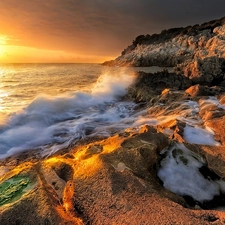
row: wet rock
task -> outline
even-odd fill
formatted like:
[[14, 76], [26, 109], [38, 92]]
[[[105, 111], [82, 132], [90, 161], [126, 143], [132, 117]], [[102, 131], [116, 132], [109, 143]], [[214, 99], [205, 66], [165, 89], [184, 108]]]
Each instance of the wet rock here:
[[223, 81], [224, 81], [225, 73], [225, 59], [223, 58], [219, 58], [216, 56], [209, 56], [211, 57], [206, 57], [202, 59], [197, 58], [189, 62], [183, 62], [185, 63], [179, 65], [178, 67], [180, 67], [179, 71], [182, 71], [182, 74], [190, 79], [193, 83], [197, 84], [201, 83], [202, 84], [210, 85], [208, 86], [220, 85], [224, 86]]
[[222, 95], [220, 98], [220, 104], [225, 105], [225, 95]]
[[[211, 209], [222, 206], [225, 207], [225, 191], [224, 189], [225, 181], [221, 179], [221, 177], [208, 167], [207, 164], [206, 158], [203, 158], [199, 155], [191, 151], [185, 146], [179, 143], [174, 143], [168, 148], [167, 148], [162, 152], [163, 156], [158, 173], [159, 178], [163, 181], [163, 185], [167, 188], [173, 192], [183, 196], [187, 203], [191, 206], [199, 205], [202, 208], [207, 209]], [[207, 189], [205, 188], [207, 185]]]
[[178, 90], [182, 90], [187, 88], [191, 86], [191, 81], [187, 78], [181, 75], [170, 73], [169, 74], [167, 70], [153, 74], [148, 74], [143, 72], [139, 72], [138, 76], [135, 82], [128, 90], [128, 96], [132, 98], [137, 102], [145, 101], [149, 101], [158, 95], [162, 93], [163, 90], [167, 89]]
[[225, 138], [224, 134], [225, 126], [225, 116], [223, 116], [221, 117], [212, 119], [205, 122], [205, 124], [213, 129], [215, 133], [215, 140], [219, 141], [224, 147], [225, 145]]
[[[24, 173], [23, 171], [23, 167], [16, 168], [16, 169], [5, 175], [6, 180], [0, 184], [1, 192], [3, 196], [9, 200], [6, 201], [2, 198], [0, 210], [0, 224], [8, 225], [17, 224], [57, 224], [83, 224], [79, 218], [72, 217], [64, 212], [64, 210], [57, 195], [54, 190], [46, 181], [43, 174], [46, 170], [41, 171], [39, 166], [38, 172], [36, 166], [32, 167]], [[12, 173], [17, 174], [12, 177], [8, 179], [6, 177]], [[51, 174], [46, 175], [46, 177]]]
[[[188, 210], [183, 207], [183, 218], [173, 218], [172, 212], [176, 207], [177, 215], [181, 215], [180, 206], [186, 204], [182, 198], [168, 191], [161, 186], [156, 174], [156, 165], [159, 158], [158, 152], [162, 150], [168, 143], [167, 138], [150, 126], [146, 126], [137, 132], [132, 133], [124, 139], [124, 136], [115, 136], [101, 143], [103, 147], [103, 151], [99, 156], [93, 155], [95, 164], [92, 164], [93, 160], [90, 158], [80, 161], [74, 175], [74, 179], [76, 190], [74, 194], [75, 204], [80, 210], [83, 216], [84, 220], [94, 224], [108, 224], [113, 223], [128, 224], [138, 220], [139, 223], [150, 222], [153, 224], [161, 223], [166, 225], [169, 221], [176, 222], [186, 221], [186, 218], [193, 218], [190, 213], [188, 216]], [[165, 217], [165, 211], [169, 213]], [[167, 205], [170, 201], [171, 206]], [[85, 154], [85, 149], [82, 153]], [[79, 156], [82, 158], [82, 154]]]
[[196, 85], [192, 86], [186, 90], [184, 91], [187, 93], [192, 97], [201, 96], [205, 96], [214, 95], [213, 90], [212, 92], [208, 86], [203, 86], [199, 84]]
[[[225, 181], [225, 166], [224, 113], [223, 88], [216, 86], [212, 87], [199, 85], [193, 86], [191, 81], [185, 77], [164, 71], [156, 74], [147, 74], [141, 73], [136, 82], [129, 90], [128, 96], [140, 103], [135, 110], [139, 111], [145, 108], [146, 123], [150, 124], [151, 117], [156, 120], [152, 125], [134, 126], [106, 139], [99, 139], [83, 140], [72, 147], [44, 159], [32, 151], [28, 154], [15, 155], [1, 162], [0, 192], [0, 224], [8, 225], [17, 224], [129, 224], [209, 224], [213, 223], [223, 224], [225, 220], [225, 213], [217, 211], [219, 206], [224, 206], [224, 188], [220, 187], [219, 192], [215, 192], [212, 199], [200, 200], [188, 193], [174, 193], [166, 189], [157, 174], [166, 155], [164, 149], [169, 148], [175, 143], [186, 146], [192, 153], [188, 155], [183, 153], [179, 148], [173, 149], [170, 156], [178, 166], [180, 162], [187, 169], [184, 178], [181, 183], [191, 174], [191, 170], [198, 165], [196, 171], [202, 178], [209, 181], [209, 185], [199, 182], [201, 189], [199, 196], [214, 182]], [[187, 144], [187, 140], [184, 137], [188, 125], [191, 131], [191, 135], [200, 139], [198, 131], [194, 126], [202, 128], [209, 126], [213, 131], [210, 135], [220, 142], [223, 146], [216, 146]], [[182, 171], [179, 166], [170, 177], [176, 177]], [[21, 178], [12, 185], [10, 181], [15, 175]], [[190, 159], [195, 161], [194, 165], [189, 163]], [[197, 177], [194, 176], [190, 183]], [[176, 184], [178, 190], [180, 184]]]
[[[22, 164], [18, 166], [12, 171], [7, 171], [2, 179], [2, 183], [11, 178], [13, 171], [17, 174], [25, 170], [28, 175], [33, 177], [36, 182], [29, 192], [22, 195], [20, 199], [0, 207], [0, 224], [7, 224], [73, 224], [131, 224], [135, 223], [168, 224], [179, 224], [192, 222], [196, 224], [209, 224], [202, 215], [206, 213], [203, 209], [191, 210], [190, 208], [197, 209], [195, 200], [188, 200], [164, 188], [157, 174], [162, 150], [173, 143], [176, 138], [175, 134], [183, 136], [184, 123], [177, 120], [170, 120], [155, 127], [147, 125], [137, 128], [128, 129], [121, 133], [103, 140], [76, 146], [70, 152], [63, 155], [56, 155], [37, 163], [32, 163], [26, 167]], [[222, 147], [212, 147], [191, 145], [190, 149], [204, 159], [205, 164], [200, 171], [204, 175], [214, 177], [214, 173], [223, 178], [225, 177], [225, 159]], [[172, 155], [187, 165], [187, 160], [178, 149]], [[225, 215], [212, 211], [219, 222], [224, 220]], [[171, 89], [163, 92], [161, 97], [167, 95], [172, 97]], [[161, 132], [166, 129], [171, 129], [174, 134], [168, 135]], [[215, 198], [211, 207], [220, 205], [219, 199]], [[165, 111], [168, 114], [173, 112], [173, 108]], [[206, 203], [199, 206], [205, 208], [209, 207]], [[181, 99], [184, 93], [179, 95]]]

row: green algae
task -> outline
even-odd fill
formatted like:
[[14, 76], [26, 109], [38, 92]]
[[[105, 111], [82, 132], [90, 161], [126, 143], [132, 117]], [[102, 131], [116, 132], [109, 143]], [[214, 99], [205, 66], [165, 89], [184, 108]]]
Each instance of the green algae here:
[[0, 206], [4, 205], [5, 204], [13, 202], [21, 198], [24, 193], [26, 193], [26, 190], [25, 190], [28, 186], [30, 182], [30, 181], [27, 177], [21, 176], [15, 176], [4, 182], [1, 184], [0, 185]]
[[180, 159], [184, 164], [185, 165], [189, 164], [188, 163], [188, 159], [183, 156], [178, 157], [180, 158]]
[[181, 149], [177, 149], [175, 148], [172, 152], [173, 157], [175, 158], [180, 155], [183, 155], [183, 151]]
[[178, 156], [180, 160], [182, 162], [183, 162], [184, 165], [187, 165], [188, 163], [188, 159], [184, 156], [184, 152], [180, 149], [176, 149], [176, 147], [172, 152], [172, 156], [173, 156], [177, 163], [178, 164], [177, 160], [176, 159]]

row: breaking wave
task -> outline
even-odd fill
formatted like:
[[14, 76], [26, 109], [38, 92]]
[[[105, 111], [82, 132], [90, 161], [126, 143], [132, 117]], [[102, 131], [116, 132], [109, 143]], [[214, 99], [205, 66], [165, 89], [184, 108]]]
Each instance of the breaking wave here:
[[129, 102], [119, 101], [119, 97], [124, 95], [127, 87], [133, 82], [133, 76], [125, 74], [115, 76], [115, 75], [105, 74], [100, 76], [90, 93], [80, 92], [76, 92], [54, 97], [45, 95], [39, 96], [21, 112], [13, 114], [6, 123], [0, 127], [0, 157], [4, 158], [23, 151], [37, 148], [42, 149], [45, 155], [51, 154], [62, 148], [69, 146], [71, 142], [84, 138], [87, 136], [100, 135], [104, 137], [108, 136], [117, 131], [124, 128], [126, 123], [122, 122], [129, 118], [133, 111], [134, 103]]

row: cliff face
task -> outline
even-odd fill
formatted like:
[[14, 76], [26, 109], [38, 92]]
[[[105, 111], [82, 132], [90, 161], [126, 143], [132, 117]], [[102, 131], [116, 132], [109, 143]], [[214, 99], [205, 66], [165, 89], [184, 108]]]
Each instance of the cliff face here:
[[185, 28], [174, 28], [167, 30], [163, 30], [160, 34], [146, 35], [141, 35], [136, 38], [131, 45], [124, 50], [119, 57], [114, 60], [103, 63], [104, 65], [117, 66], [154, 66], [173, 67], [177, 65], [197, 58], [202, 60], [208, 57], [213, 57], [215, 56], [221, 58], [225, 58], [225, 16], [223, 18], [199, 25], [189, 26]]

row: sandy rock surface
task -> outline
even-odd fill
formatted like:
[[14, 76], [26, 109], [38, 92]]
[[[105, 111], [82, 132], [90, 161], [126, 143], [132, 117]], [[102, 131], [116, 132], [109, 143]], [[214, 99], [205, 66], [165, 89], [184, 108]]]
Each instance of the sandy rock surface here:
[[[162, 152], [174, 145], [184, 144], [188, 150], [203, 160], [201, 176], [210, 177], [208, 182], [222, 182], [225, 177], [224, 134], [224, 117], [219, 115], [224, 114], [223, 95], [218, 94], [218, 100], [209, 98], [203, 94], [202, 86], [194, 86], [184, 90], [172, 90], [168, 88], [161, 91], [161, 95], [155, 92], [147, 97], [147, 101], [138, 108], [146, 108], [148, 116], [159, 118], [159, 123], [153, 126], [149, 125], [128, 129], [116, 135], [103, 140], [84, 143], [56, 154], [46, 159], [34, 157], [34, 152], [24, 153], [26, 157], [22, 154], [1, 161], [0, 206], [0, 224], [8, 225], [17, 224], [155, 224], [225, 224], [225, 214], [222, 209], [225, 205], [224, 198], [225, 191], [220, 193], [219, 197], [215, 196], [212, 200], [200, 202], [172, 192], [164, 187], [163, 182], [158, 175], [158, 171], [162, 168], [164, 156]], [[184, 117], [193, 113], [193, 118], [201, 119], [201, 124], [209, 126], [214, 132], [215, 139], [221, 145], [215, 146], [200, 144], [188, 144], [185, 138], [186, 122], [179, 119], [179, 115]], [[185, 167], [190, 157], [181, 152], [182, 148], [172, 155], [177, 162], [183, 162]], [[194, 111], [188, 107], [190, 102], [199, 109]], [[135, 97], [142, 99], [142, 92]], [[139, 93], [138, 87], [134, 93]], [[183, 177], [189, 177], [187, 172]], [[219, 108], [221, 114], [217, 115]], [[221, 93], [219, 88], [216, 93]]]

